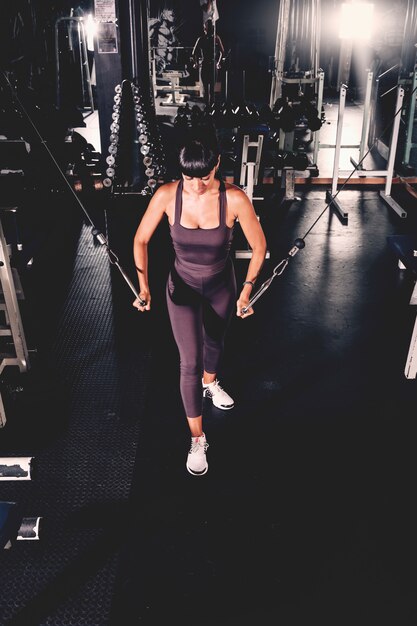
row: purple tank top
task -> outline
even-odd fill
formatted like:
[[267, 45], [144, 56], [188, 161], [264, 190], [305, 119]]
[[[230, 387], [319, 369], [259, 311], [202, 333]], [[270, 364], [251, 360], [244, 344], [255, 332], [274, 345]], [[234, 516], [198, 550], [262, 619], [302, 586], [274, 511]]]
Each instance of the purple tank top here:
[[228, 259], [233, 237], [233, 227], [228, 227], [226, 221], [227, 200], [224, 182], [220, 180], [219, 197], [219, 226], [212, 228], [188, 228], [181, 225], [183, 179], [181, 179], [177, 187], [176, 196], [174, 223], [169, 226], [175, 254], [175, 265], [178, 270], [184, 269], [187, 273], [197, 271], [206, 274], [213, 274], [222, 270], [225, 266]]

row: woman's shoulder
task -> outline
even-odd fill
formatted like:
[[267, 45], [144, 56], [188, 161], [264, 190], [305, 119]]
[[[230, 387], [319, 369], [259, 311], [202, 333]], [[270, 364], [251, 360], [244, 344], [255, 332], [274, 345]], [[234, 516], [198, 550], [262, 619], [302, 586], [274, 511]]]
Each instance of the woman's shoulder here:
[[239, 200], [242, 196], [243, 195], [241, 194], [246, 195], [244, 191], [239, 187], [236, 185], [232, 183], [225, 182], [224, 184], [228, 199], [235, 200]]
[[179, 182], [177, 179], [176, 181], [168, 182], [161, 185], [157, 190], [153, 196], [161, 200], [168, 201], [174, 197], [175, 197], [176, 192]]
[[247, 195], [243, 189], [234, 184], [230, 183], [225, 183], [226, 194], [227, 200], [227, 204], [232, 213], [237, 217], [240, 211], [250, 203], [249, 199]]

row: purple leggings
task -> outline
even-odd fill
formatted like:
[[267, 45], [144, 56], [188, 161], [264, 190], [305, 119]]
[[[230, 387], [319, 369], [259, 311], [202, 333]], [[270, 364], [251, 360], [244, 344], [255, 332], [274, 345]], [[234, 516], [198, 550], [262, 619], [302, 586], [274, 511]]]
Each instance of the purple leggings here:
[[180, 391], [187, 418], [199, 417], [202, 413], [202, 375], [204, 370], [210, 373], [217, 373], [223, 350], [225, 334], [235, 307], [237, 291], [233, 265], [230, 258], [222, 272], [211, 275], [188, 276], [174, 268], [170, 272], [166, 290], [168, 310], [174, 337], [180, 354]]

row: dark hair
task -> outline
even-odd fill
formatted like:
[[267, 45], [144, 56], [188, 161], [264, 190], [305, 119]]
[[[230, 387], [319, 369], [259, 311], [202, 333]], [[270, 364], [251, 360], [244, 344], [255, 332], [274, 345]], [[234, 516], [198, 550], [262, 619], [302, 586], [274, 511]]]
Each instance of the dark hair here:
[[184, 142], [179, 152], [179, 165], [182, 174], [193, 177], [200, 178], [208, 175], [218, 163], [219, 153], [219, 149], [216, 137], [214, 133], [207, 133], [191, 136]]

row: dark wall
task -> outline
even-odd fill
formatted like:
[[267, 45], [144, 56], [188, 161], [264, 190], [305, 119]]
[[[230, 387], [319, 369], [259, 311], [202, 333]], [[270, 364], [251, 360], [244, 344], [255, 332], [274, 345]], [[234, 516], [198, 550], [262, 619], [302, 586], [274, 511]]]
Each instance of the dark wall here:
[[231, 47], [231, 73], [235, 72], [235, 82], [238, 86], [240, 80], [244, 82], [246, 99], [256, 101], [269, 101], [269, 95], [271, 78], [268, 72], [269, 58], [274, 55], [279, 4], [276, 0], [258, 0], [254, 2], [243, 3], [236, 0], [222, 3], [222, 17], [218, 29], [221, 32], [226, 50]]

